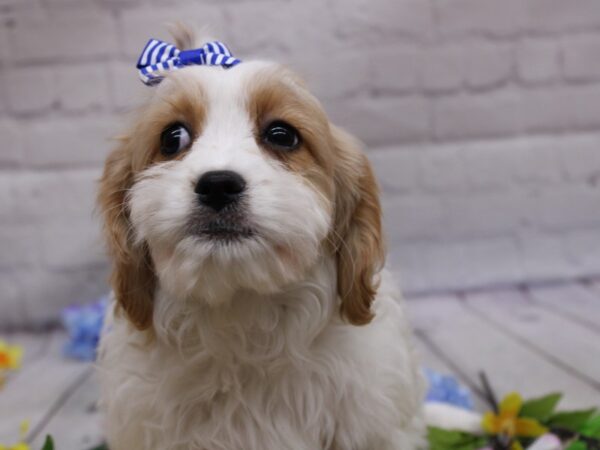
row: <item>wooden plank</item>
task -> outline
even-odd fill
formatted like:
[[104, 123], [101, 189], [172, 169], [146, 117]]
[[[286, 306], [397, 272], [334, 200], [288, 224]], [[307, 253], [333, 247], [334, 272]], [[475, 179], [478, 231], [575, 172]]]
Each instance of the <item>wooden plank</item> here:
[[596, 299], [600, 300], [600, 280], [596, 279], [586, 283], [581, 283], [581, 286], [593, 295]]
[[41, 448], [47, 434], [52, 434], [57, 449], [65, 449], [82, 450], [94, 447], [102, 443], [103, 438], [100, 415], [96, 408], [99, 393], [98, 384], [91, 370], [83, 379], [81, 383], [71, 392], [62, 406], [39, 431], [32, 442], [32, 448]]
[[476, 379], [479, 371], [485, 370], [499, 396], [515, 390], [527, 397], [542, 395], [555, 391], [561, 391], [567, 394], [561, 406], [574, 408], [590, 406], [590, 399], [598, 399], [598, 391], [563, 369], [553, 364], [540, 354], [529, 349], [511, 335], [485, 321], [475, 311], [450, 296], [437, 296], [406, 302], [417, 330], [423, 330], [429, 338], [438, 348], [443, 349], [444, 354], [472, 379]]
[[533, 288], [528, 291], [530, 298], [541, 306], [581, 325], [589, 329], [595, 333], [600, 334], [600, 296], [581, 283], [566, 283], [561, 285]]
[[421, 365], [426, 368], [430, 368], [440, 373], [457, 376], [453, 369], [437, 354], [432, 350], [423, 337], [418, 331], [415, 331], [414, 345], [420, 358]]
[[[563, 315], [557, 314], [530, 300], [524, 292], [517, 290], [505, 290], [469, 296], [466, 303], [486, 321], [504, 329], [533, 351], [538, 353], [549, 361], [569, 372], [581, 381], [596, 389], [600, 394], [600, 347], [598, 343], [598, 335], [587, 328], [566, 319]], [[597, 394], [596, 403], [600, 405], [600, 395]]]
[[29, 420], [33, 429], [44, 417], [55, 402], [90, 366], [90, 364], [68, 360], [62, 357], [61, 350], [66, 338], [65, 332], [55, 332], [42, 338], [47, 341], [47, 349], [40, 358], [28, 360], [19, 376], [9, 379], [4, 388], [0, 393], [0, 442], [12, 442], [18, 437], [19, 424], [24, 420]]
[[484, 411], [489, 409], [479, 388], [477, 381], [472, 379], [465, 373], [450, 363], [442, 354], [440, 350], [436, 347], [425, 333], [421, 330], [415, 330], [415, 345], [420, 356], [423, 367], [432, 369], [439, 373], [446, 375], [453, 375], [460, 383], [471, 391], [474, 407], [478, 411]]

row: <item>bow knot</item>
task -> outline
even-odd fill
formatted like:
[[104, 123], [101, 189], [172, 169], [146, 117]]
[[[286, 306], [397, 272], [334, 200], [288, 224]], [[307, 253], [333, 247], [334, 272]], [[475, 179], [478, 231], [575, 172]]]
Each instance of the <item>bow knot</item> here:
[[156, 39], [151, 39], [146, 45], [137, 63], [137, 67], [141, 80], [147, 85], [153, 85], [162, 81], [164, 72], [179, 69], [188, 65], [219, 65], [225, 68], [229, 68], [241, 62], [239, 59], [235, 58], [224, 44], [218, 41], [214, 41], [204, 44], [201, 48], [188, 50], [180, 50], [173, 45]]

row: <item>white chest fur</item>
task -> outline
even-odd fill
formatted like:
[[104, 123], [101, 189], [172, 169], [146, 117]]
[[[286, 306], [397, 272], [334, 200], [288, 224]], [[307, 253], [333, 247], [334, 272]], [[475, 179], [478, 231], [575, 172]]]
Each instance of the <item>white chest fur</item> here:
[[157, 295], [154, 319], [156, 334], [153, 338], [133, 329], [123, 318], [115, 318], [102, 339], [99, 366], [102, 389], [102, 401], [111, 450], [133, 449], [156, 450], [176, 449], [213, 450], [417, 449], [421, 442], [422, 421], [421, 416], [422, 383], [410, 343], [410, 335], [398, 296], [383, 279], [374, 308], [377, 317], [367, 326], [357, 327], [344, 323], [337, 313], [332, 263], [325, 262], [314, 270], [309, 280], [268, 299], [247, 294], [233, 299], [228, 308], [211, 309], [197, 304], [185, 305]]

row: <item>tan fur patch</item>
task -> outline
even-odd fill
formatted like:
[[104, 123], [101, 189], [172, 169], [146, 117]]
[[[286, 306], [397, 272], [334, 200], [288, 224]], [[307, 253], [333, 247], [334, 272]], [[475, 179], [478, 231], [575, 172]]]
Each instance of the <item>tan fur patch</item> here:
[[[305, 89], [303, 84], [295, 75], [283, 68], [264, 70], [253, 79], [247, 106], [252, 121], [255, 125], [255, 134], [258, 144], [271, 156], [282, 162], [287, 169], [297, 173], [322, 194], [327, 203], [331, 203], [333, 192], [333, 170], [334, 156], [330, 137], [329, 122], [319, 102]], [[261, 135], [265, 127], [276, 120], [281, 120], [293, 126], [301, 135], [301, 146], [295, 150], [284, 152], [268, 148], [261, 141]]]
[[176, 122], [185, 123], [189, 128], [192, 140], [200, 133], [206, 113], [205, 108], [204, 93], [198, 84], [186, 84], [184, 78], [174, 73], [166, 85], [159, 87], [165, 92], [158, 92], [152, 100], [139, 114], [139, 118], [125, 135], [120, 138], [120, 145], [108, 157], [100, 183], [98, 202], [104, 217], [104, 229], [109, 251], [114, 263], [111, 281], [118, 303], [133, 324], [142, 329], [149, 328], [152, 318], [152, 305], [156, 279], [152, 262], [146, 244], [134, 244], [126, 197], [139, 173], [152, 164], [183, 158], [187, 152], [183, 151], [173, 158], [166, 157], [160, 153], [160, 136], [165, 127]]

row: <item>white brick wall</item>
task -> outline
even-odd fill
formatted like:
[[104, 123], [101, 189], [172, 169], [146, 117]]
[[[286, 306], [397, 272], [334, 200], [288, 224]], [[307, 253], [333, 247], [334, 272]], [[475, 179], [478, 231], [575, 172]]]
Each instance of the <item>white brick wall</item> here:
[[42, 325], [54, 319], [59, 308], [75, 301], [85, 301], [105, 291], [106, 268], [93, 201], [100, 167], [125, 116], [145, 91], [132, 66], [148, 37], [168, 38], [162, 24], [177, 19], [208, 25], [242, 57], [269, 57], [288, 63], [304, 74], [334, 120], [363, 138], [383, 186], [386, 222], [391, 258], [408, 291], [416, 292], [600, 275], [600, 2], [594, 0], [19, 0], [0, 0], [0, 326]]

